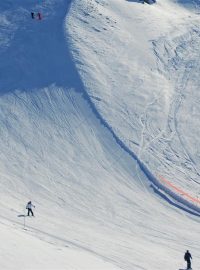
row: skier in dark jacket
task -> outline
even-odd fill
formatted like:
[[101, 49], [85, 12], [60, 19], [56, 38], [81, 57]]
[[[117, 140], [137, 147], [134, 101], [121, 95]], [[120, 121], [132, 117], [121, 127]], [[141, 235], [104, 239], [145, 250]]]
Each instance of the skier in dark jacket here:
[[35, 17], [35, 16], [34, 12], [31, 12], [31, 16], [33, 20]]
[[37, 14], [39, 20], [43, 19], [42, 18], [42, 15], [39, 11]]
[[192, 257], [189, 251], [190, 250], [187, 250], [184, 256], [185, 261], [187, 261], [187, 269], [191, 269], [191, 261]]
[[33, 202], [29, 201], [26, 206], [27, 211], [28, 209], [28, 215], [27, 213], [28, 217], [30, 214], [30, 212], [33, 217], [34, 215], [34, 214], [32, 210], [32, 207], [36, 208], [35, 207], [32, 203]]

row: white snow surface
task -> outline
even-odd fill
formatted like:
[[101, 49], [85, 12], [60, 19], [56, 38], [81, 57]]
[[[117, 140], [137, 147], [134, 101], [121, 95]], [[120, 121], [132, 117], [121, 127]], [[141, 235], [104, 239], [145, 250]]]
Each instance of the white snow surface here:
[[[193, 255], [193, 269], [197, 269], [200, 263], [199, 246], [199, 223], [200, 213], [194, 202], [188, 203], [189, 197], [198, 198], [200, 169], [199, 122], [199, 82], [200, 60], [199, 1], [158, 0], [154, 5], [143, 4], [138, 0], [28, 0], [5, 0], [0, 2], [0, 166], [0, 269], [38, 270], [43, 269], [58, 270], [87, 270], [178, 269], [186, 266], [182, 256], [187, 248]], [[25, 206], [28, 200], [33, 201], [35, 217], [27, 217]], [[176, 187], [190, 196], [180, 194], [171, 186], [162, 183], [161, 175]], [[30, 11], [42, 13], [42, 20], [31, 19]]]
[[200, 34], [199, 29], [199, 16], [198, 9], [193, 9], [199, 2], [187, 9], [175, 1], [160, 1], [155, 5], [143, 5], [136, 1], [113, 0], [109, 1], [82, 1], [74, 0], [72, 7], [68, 30], [72, 39], [73, 53], [78, 59], [76, 64], [85, 83], [88, 93], [98, 110], [120, 139], [126, 144], [149, 169], [155, 176], [160, 175], [182, 187], [187, 185], [187, 189], [194, 197], [198, 196], [199, 189], [200, 157], [200, 148], [198, 144], [199, 134], [199, 93], [198, 88]]

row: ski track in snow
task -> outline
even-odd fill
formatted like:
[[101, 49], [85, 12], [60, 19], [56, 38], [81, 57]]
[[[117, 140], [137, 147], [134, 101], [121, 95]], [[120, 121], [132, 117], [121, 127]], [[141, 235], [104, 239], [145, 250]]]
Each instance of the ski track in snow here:
[[[169, 70], [169, 73], [173, 79], [174, 75], [172, 74], [174, 70], [178, 70], [179, 74], [177, 78], [175, 78], [176, 83], [175, 96], [173, 99], [169, 113], [168, 120], [168, 124], [169, 134], [166, 137], [170, 137], [169, 133], [170, 134], [173, 134], [170, 141], [173, 141], [173, 137], [177, 136], [186, 160], [185, 163], [191, 171], [193, 170], [196, 175], [199, 175], [199, 170], [195, 161], [187, 146], [187, 142], [183, 140], [184, 134], [179, 132], [179, 115], [182, 107], [185, 101], [185, 97], [188, 90], [190, 86], [189, 82], [194, 76], [196, 72], [199, 68], [199, 54], [198, 50], [199, 46], [199, 33], [194, 29], [191, 34], [189, 33], [186, 37], [186, 42], [184, 37], [180, 37], [180, 44], [178, 48], [176, 48], [175, 57], [169, 60], [168, 61], [174, 63], [174, 67], [173, 71]], [[190, 46], [191, 42], [196, 42], [193, 52], [186, 57], [190, 60], [181, 59], [181, 55], [179, 51], [182, 51], [182, 54], [187, 53], [186, 49]], [[173, 156], [177, 154], [173, 149], [173, 144], [171, 147], [169, 144], [169, 149]], [[190, 179], [197, 184], [199, 184], [199, 181], [195, 180], [191, 175]], [[156, 53], [161, 63], [166, 66], [160, 56]], [[169, 55], [168, 51], [169, 50], [165, 49], [168, 56]], [[189, 35], [189, 41], [187, 39]], [[169, 69], [172, 67], [169, 65]], [[164, 46], [165, 48], [168, 46]], [[177, 168], [179, 170], [178, 165]]]

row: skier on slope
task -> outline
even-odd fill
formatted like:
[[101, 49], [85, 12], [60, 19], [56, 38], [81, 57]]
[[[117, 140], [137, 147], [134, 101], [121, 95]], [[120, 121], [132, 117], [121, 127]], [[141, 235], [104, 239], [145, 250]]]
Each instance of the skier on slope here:
[[38, 19], [39, 20], [43, 19], [42, 18], [42, 16], [40, 12], [37, 13]]
[[187, 261], [187, 269], [191, 269], [191, 261], [192, 257], [189, 251], [190, 250], [187, 250], [184, 256], [185, 261]]
[[34, 214], [32, 210], [32, 207], [36, 208], [35, 207], [32, 203], [33, 202], [29, 201], [26, 206], [26, 208], [28, 211], [27, 215], [29, 216], [31, 212], [32, 216], [34, 216]]

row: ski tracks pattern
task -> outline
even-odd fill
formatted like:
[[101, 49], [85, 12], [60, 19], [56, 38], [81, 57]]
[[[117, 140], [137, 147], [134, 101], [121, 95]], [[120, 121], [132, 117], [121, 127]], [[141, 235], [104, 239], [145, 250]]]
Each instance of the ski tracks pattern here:
[[[190, 149], [186, 139], [187, 135], [187, 128], [181, 116], [185, 114], [184, 106], [190, 106], [187, 97], [188, 95], [197, 95], [198, 89], [194, 84], [194, 79], [200, 69], [200, 55], [199, 51], [200, 37], [200, 32], [196, 26], [184, 35], [176, 38], [169, 42], [165, 37], [157, 41], [153, 41], [154, 52], [157, 59], [158, 70], [173, 82], [173, 95], [171, 99], [165, 129], [160, 133], [164, 135], [158, 138], [163, 148], [163, 154], [160, 150], [159, 158], [162, 157], [165, 161], [164, 165], [161, 161], [159, 170], [167, 174], [167, 171], [173, 174], [173, 180], [179, 180], [180, 185], [182, 178], [183, 178], [199, 185], [198, 179], [200, 167], [199, 169], [194, 156]], [[199, 188], [195, 184], [193, 189]], [[193, 190], [194, 194], [197, 191]], [[193, 89], [191, 93], [191, 88]]]

